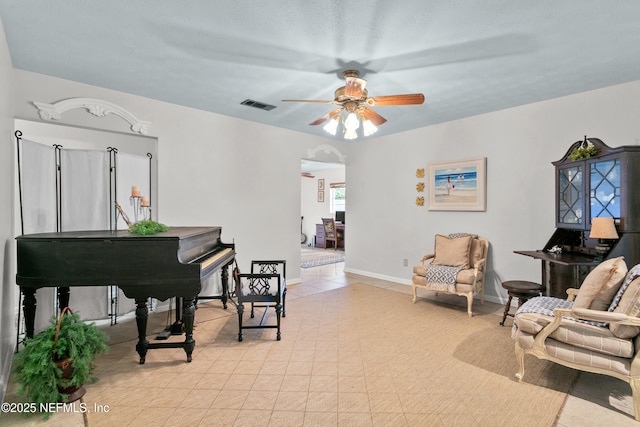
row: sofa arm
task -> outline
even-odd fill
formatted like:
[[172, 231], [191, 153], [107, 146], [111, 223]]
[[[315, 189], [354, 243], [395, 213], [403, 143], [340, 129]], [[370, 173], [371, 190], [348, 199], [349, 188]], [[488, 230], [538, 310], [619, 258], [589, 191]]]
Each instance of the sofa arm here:
[[627, 314], [581, 308], [577, 308], [569, 311], [573, 314], [569, 315], [577, 319], [618, 324], [625, 325], [640, 326], [640, 318], [627, 316]]
[[482, 259], [473, 265], [472, 268], [476, 270], [477, 271], [484, 271], [486, 263], [486, 259]]
[[567, 296], [567, 301], [574, 301], [575, 297], [578, 295], [579, 289], [575, 288], [569, 288], [566, 290]]
[[435, 257], [435, 254], [428, 254], [424, 256], [420, 259], [420, 266], [424, 266], [425, 261], [426, 261]]

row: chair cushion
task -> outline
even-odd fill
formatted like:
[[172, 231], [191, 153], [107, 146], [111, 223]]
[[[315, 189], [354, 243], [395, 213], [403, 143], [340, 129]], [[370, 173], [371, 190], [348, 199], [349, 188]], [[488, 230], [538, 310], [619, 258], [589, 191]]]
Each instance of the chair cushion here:
[[623, 257], [618, 257], [606, 260], [601, 263], [589, 273], [581, 285], [573, 305], [576, 308], [588, 308], [596, 310], [607, 311], [627, 272], [627, 267]]
[[[582, 369], [577, 365], [596, 368], [600, 371], [614, 372], [624, 376], [628, 376], [632, 359], [613, 356], [580, 348], [560, 342], [554, 339], [547, 339], [545, 342], [545, 352], [551, 356], [571, 363], [571, 366], [577, 369]], [[512, 334], [512, 338], [517, 341], [520, 346], [525, 349], [533, 349], [535, 337], [516, 328]]]
[[[623, 313], [630, 317], [640, 317], [640, 277], [639, 277], [630, 282], [623, 294], [617, 307], [612, 311], [615, 313]], [[632, 338], [640, 334], [640, 327], [628, 325], [610, 324], [610, 329], [614, 335], [620, 338]]]
[[446, 236], [440, 235], [435, 235], [435, 257], [431, 263], [435, 265], [442, 265], [455, 267], [459, 267], [463, 269], [469, 269], [470, 251], [472, 236], [467, 236], [450, 239]]
[[[607, 327], [595, 326], [566, 318], [563, 318], [561, 325], [549, 336], [558, 341], [577, 347], [600, 353], [619, 357], [630, 358], [634, 356], [634, 345], [632, 340], [618, 337]], [[518, 329], [529, 334], [534, 335], [538, 333], [553, 320], [553, 317], [537, 313], [528, 313], [525, 312], [516, 314], [516, 323]]]
[[[474, 274], [476, 270], [472, 269], [465, 269], [459, 271], [456, 277], [456, 285], [462, 284], [471, 285], [477, 280], [482, 280], [483, 272], [479, 271], [477, 276]], [[426, 286], [426, 270], [427, 266], [415, 266], [413, 269], [413, 282], [418, 285]]]

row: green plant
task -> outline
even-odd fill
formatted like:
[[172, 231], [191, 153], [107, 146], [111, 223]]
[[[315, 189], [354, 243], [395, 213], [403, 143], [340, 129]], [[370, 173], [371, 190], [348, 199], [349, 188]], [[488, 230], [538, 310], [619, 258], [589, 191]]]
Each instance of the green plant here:
[[569, 158], [572, 160], [587, 159], [597, 154], [596, 148], [592, 145], [588, 145], [585, 147], [584, 145], [580, 145], [572, 150], [570, 154], [569, 153]]
[[136, 223], [129, 227], [129, 231], [135, 234], [146, 235], [153, 234], [159, 232], [163, 232], [168, 230], [168, 227], [166, 225], [150, 220], [143, 220]]
[[[24, 348], [14, 355], [13, 362], [13, 370], [16, 381], [19, 385], [17, 396], [24, 397], [37, 406], [38, 410], [52, 403], [68, 401], [69, 395], [65, 393], [65, 388], [74, 387], [80, 387], [88, 382], [97, 380], [91, 373], [94, 366], [93, 362], [96, 356], [108, 352], [108, 336], [97, 328], [94, 323], [88, 324], [81, 321], [78, 315], [63, 311], [59, 319], [53, 318], [49, 326], [44, 330], [33, 337], [26, 339]], [[57, 362], [72, 359], [73, 370], [69, 379], [61, 379], [62, 371], [58, 366]], [[49, 412], [44, 412], [45, 419], [49, 417]], [[59, 330], [56, 337], [58, 322]]]

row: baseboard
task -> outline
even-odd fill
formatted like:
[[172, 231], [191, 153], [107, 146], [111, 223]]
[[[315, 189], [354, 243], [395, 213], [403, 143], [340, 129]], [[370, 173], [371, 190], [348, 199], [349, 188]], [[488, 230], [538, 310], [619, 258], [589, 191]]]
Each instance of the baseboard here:
[[360, 270], [354, 269], [346, 268], [343, 270], [347, 273], [350, 273], [383, 280], [406, 285], [411, 285], [411, 279], [393, 277], [393, 276], [384, 275], [367, 271]]
[[[393, 276], [384, 275], [367, 271], [359, 270], [355, 269], [345, 268], [344, 272], [379, 279], [389, 281], [395, 283], [411, 286], [411, 279], [393, 277]], [[490, 295], [485, 295], [485, 301], [487, 301], [501, 305], [504, 305], [506, 300], [503, 300], [496, 296]], [[478, 295], [476, 295], [476, 299], [480, 299]]]

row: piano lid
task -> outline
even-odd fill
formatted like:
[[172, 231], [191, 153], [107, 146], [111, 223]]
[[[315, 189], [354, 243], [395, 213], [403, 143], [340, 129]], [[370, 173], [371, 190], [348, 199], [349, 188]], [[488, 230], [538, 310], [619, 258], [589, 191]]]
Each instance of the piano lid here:
[[21, 240], [26, 239], [30, 240], [35, 239], [54, 240], [77, 239], [97, 239], [101, 240], [108, 239], [187, 239], [206, 233], [216, 233], [220, 235], [222, 227], [169, 227], [168, 231], [147, 235], [140, 235], [132, 233], [127, 230], [94, 230], [53, 232], [29, 234], [23, 235], [16, 237], [17, 240]]
[[115, 284], [123, 288], [140, 286], [154, 288], [150, 296], [182, 295], [174, 290], [182, 288], [186, 293], [198, 295], [202, 277], [212, 271], [202, 271], [199, 264], [190, 262], [210, 253], [214, 253], [228, 246], [220, 241], [221, 227], [174, 227], [165, 232], [145, 236], [132, 234], [125, 230], [116, 231], [102, 230], [31, 234], [17, 237], [17, 267], [16, 282], [21, 286], [37, 287], [48, 286], [91, 286]]

